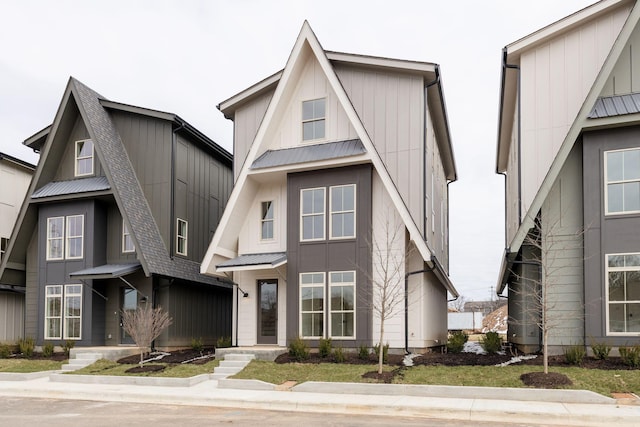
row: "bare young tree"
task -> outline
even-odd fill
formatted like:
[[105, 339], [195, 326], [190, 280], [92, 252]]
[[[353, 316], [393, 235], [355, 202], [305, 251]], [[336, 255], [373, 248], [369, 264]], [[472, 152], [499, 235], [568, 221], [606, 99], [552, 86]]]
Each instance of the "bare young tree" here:
[[152, 342], [167, 328], [172, 324], [172, 319], [167, 312], [160, 307], [152, 308], [150, 302], [137, 307], [135, 310], [121, 310], [123, 328], [132, 338], [141, 351], [140, 356], [140, 364], [142, 364], [145, 351], [150, 353]]

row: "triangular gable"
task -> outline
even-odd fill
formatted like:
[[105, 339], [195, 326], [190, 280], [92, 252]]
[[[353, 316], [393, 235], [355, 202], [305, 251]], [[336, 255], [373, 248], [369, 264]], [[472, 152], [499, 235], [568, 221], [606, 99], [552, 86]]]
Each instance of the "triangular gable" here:
[[409, 232], [410, 238], [415, 244], [424, 261], [432, 261], [431, 252], [411, 216], [375, 147], [364, 127], [339, 80], [328, 58], [307, 21], [305, 21], [290, 55], [260, 126], [245, 160], [219, 225], [202, 262], [201, 272], [207, 274], [216, 274], [214, 258], [218, 255], [229, 259], [237, 256], [235, 245], [237, 233], [244, 221], [244, 215], [256, 194], [257, 186], [248, 176], [250, 166], [264, 150], [263, 145], [274, 130], [274, 123], [278, 123], [285, 108], [281, 101], [295, 90], [296, 81], [305, 63], [305, 54], [310, 53], [314, 55], [325, 75], [340, 104], [355, 130], [358, 137], [362, 142], [386, 190]]

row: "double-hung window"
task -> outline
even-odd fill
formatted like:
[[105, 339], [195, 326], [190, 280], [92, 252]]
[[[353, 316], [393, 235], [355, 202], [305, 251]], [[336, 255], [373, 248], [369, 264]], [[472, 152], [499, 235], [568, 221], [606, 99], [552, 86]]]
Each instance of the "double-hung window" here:
[[82, 284], [68, 284], [66, 285], [47, 285], [45, 288], [45, 298], [44, 335], [45, 339], [81, 339], [82, 307]]
[[44, 339], [62, 339], [62, 285], [50, 285], [45, 287], [45, 312]]
[[333, 239], [344, 238], [355, 238], [355, 184], [350, 185], [345, 185], [330, 187], [330, 227], [331, 233], [330, 237]]
[[316, 139], [321, 139], [325, 137], [325, 121], [326, 101], [323, 97], [319, 99], [304, 101], [302, 104], [302, 119], [303, 141], [315, 140]]
[[135, 247], [131, 234], [123, 218], [122, 225], [122, 252], [126, 253], [135, 252]]
[[300, 336], [303, 338], [320, 338], [324, 337], [324, 322], [325, 300], [325, 273], [321, 272], [305, 273], [300, 274]]
[[266, 201], [261, 203], [261, 240], [270, 240], [274, 238], [274, 205], [273, 201]]
[[629, 149], [604, 152], [605, 160], [605, 194], [606, 192], [605, 210], [606, 214], [614, 214], [635, 213], [640, 212], [640, 148]]
[[177, 220], [176, 245], [176, 253], [180, 255], [187, 256], [188, 230], [188, 225], [187, 221], [179, 218]]
[[325, 237], [325, 188], [316, 188], [312, 189], [305, 189], [301, 190], [301, 241], [323, 240]]
[[83, 259], [84, 227], [84, 215], [65, 216], [47, 218], [46, 255], [46, 260], [51, 261], [67, 259]]
[[344, 339], [355, 338], [355, 271], [346, 271], [342, 272], [329, 272], [330, 306], [330, 324], [331, 338]]
[[63, 333], [64, 339], [81, 339], [82, 301], [82, 284], [69, 284], [64, 286], [64, 320]]
[[64, 217], [54, 217], [50, 218], [47, 218], [47, 239], [46, 260], [60, 260], [64, 259]]
[[82, 215], [66, 216], [66, 259], [81, 259], [83, 255], [84, 227], [84, 216]]
[[640, 335], [640, 254], [612, 254], [606, 256], [607, 274], [607, 306], [608, 310], [607, 327], [608, 333], [614, 335]]
[[94, 148], [92, 140], [81, 140], [75, 142], [75, 176], [80, 176], [93, 175], [94, 171]]

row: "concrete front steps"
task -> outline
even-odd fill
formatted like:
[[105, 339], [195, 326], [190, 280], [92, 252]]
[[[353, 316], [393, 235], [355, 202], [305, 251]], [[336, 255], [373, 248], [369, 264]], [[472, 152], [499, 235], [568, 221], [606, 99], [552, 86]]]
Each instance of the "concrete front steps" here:
[[74, 371], [82, 368], [92, 364], [96, 361], [103, 358], [102, 353], [90, 352], [78, 352], [75, 354], [71, 354], [67, 364], [62, 365], [62, 371]]
[[220, 361], [219, 366], [215, 368], [213, 374], [210, 375], [210, 379], [216, 380], [226, 378], [239, 372], [247, 366], [251, 360], [255, 359], [255, 354], [240, 354], [228, 353], [224, 355], [224, 359]]

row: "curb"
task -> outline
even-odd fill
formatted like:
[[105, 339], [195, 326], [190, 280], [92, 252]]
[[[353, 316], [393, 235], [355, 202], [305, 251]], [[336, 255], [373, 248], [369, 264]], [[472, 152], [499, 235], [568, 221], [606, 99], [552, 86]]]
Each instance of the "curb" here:
[[52, 370], [48, 371], [41, 371], [26, 373], [0, 372], [0, 381], [28, 381], [36, 379], [41, 378], [47, 377], [58, 373], [63, 371], [60, 370]]
[[51, 382], [91, 384], [126, 385], [162, 386], [167, 387], [190, 387], [210, 379], [208, 374], [203, 374], [191, 377], [183, 378], [161, 377], [132, 377], [114, 376], [92, 375], [82, 375], [54, 373], [48, 376]]

